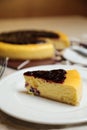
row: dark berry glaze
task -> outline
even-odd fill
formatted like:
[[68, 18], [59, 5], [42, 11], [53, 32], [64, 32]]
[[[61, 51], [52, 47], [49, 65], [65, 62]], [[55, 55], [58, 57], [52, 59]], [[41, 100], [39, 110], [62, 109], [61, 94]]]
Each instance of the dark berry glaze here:
[[14, 44], [23, 44], [21, 45], [26, 44], [31, 44], [29, 43], [35, 44], [46, 43], [46, 41], [42, 39], [47, 38], [55, 39], [60, 37], [59, 36], [57, 33], [56, 33], [49, 31], [44, 31], [30, 30], [22, 30], [24, 31], [20, 30], [22, 31], [15, 31], [11, 32], [3, 33], [0, 34], [0, 42], [4, 42]]
[[24, 73], [24, 75], [29, 76], [34, 76], [35, 78], [39, 78], [44, 79], [48, 81], [52, 81], [58, 83], [63, 83], [66, 77], [66, 72], [67, 74], [66, 70], [60, 69], [56, 70], [46, 71], [33, 71], [29, 72], [29, 71]]

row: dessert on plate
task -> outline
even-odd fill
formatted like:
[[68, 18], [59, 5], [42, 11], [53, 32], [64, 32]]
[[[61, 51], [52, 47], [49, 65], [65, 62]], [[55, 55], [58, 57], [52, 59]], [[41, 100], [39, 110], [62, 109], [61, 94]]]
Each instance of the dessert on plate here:
[[13, 58], [18, 59], [43, 59], [52, 58], [54, 56], [55, 52], [55, 48], [58, 49], [63, 49], [69, 46], [70, 44], [68, 38], [65, 34], [59, 32], [42, 30], [18, 30], [20, 31], [5, 32], [1, 33], [0, 36], [0, 56]]
[[29, 94], [31, 94], [43, 97], [54, 100], [65, 103], [73, 105], [78, 105], [80, 102], [82, 94], [82, 83], [80, 75], [78, 71], [76, 70], [72, 70], [56, 69], [58, 70], [53, 70], [47, 71], [43, 70], [31, 71], [26, 72], [23, 74], [25, 79], [25, 85], [27, 90]]

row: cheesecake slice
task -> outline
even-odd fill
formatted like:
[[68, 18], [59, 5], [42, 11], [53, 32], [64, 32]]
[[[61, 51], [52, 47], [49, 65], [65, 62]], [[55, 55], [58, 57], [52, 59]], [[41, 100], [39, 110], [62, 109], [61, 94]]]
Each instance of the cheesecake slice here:
[[41, 70], [35, 71], [30, 71], [26, 72], [23, 74], [25, 79], [25, 86], [29, 94], [31, 94], [43, 97], [54, 100], [64, 103], [65, 103], [73, 105], [78, 105], [80, 102], [82, 94], [82, 83], [80, 75], [78, 71], [76, 70], [69, 70], [57, 69], [59, 70], [42, 71]]

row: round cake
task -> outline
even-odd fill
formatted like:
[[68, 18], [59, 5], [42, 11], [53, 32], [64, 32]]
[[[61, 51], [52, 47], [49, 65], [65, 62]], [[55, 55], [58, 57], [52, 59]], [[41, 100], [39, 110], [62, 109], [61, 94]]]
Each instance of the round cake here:
[[0, 36], [0, 56], [4, 57], [8, 57], [18, 59], [41, 59], [52, 58], [54, 56], [55, 52], [55, 48], [61, 50], [59, 49], [63, 49], [69, 46], [70, 43], [69, 42], [68, 38], [65, 34], [57, 32], [50, 31], [36, 30], [19, 30], [21, 31], [16, 31], [1, 33]]

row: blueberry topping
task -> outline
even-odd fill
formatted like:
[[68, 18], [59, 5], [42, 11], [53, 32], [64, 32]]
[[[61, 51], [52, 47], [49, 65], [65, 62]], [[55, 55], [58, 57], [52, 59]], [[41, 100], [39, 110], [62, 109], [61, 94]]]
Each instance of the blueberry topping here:
[[40, 78], [47, 80], [48, 81], [52, 81], [58, 83], [63, 83], [66, 77], [66, 72], [67, 74], [66, 70], [60, 69], [56, 70], [46, 71], [37, 71], [25, 72], [24, 75], [31, 76], [35, 76], [33, 77], [37, 78], [35, 77]]
[[12, 44], [31, 44], [29, 43], [35, 44], [40, 43], [38, 44], [45, 43], [46, 43], [46, 41], [42, 39], [45, 38], [59, 38], [59, 35], [56, 33], [49, 31], [45, 31], [31, 30], [22, 30], [24, 31], [20, 30], [22, 31], [15, 31], [11, 32], [3, 33], [0, 34], [0, 42], [4, 42]]

